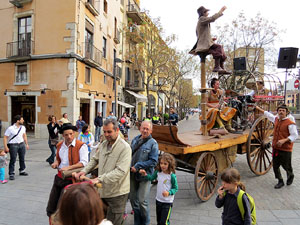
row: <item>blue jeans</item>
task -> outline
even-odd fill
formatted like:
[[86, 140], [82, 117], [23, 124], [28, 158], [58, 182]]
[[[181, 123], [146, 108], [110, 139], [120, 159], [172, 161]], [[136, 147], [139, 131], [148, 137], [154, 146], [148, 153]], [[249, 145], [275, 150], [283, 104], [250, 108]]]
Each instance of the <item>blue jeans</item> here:
[[96, 126], [95, 133], [95, 141], [98, 142], [100, 141], [101, 129], [101, 127], [100, 126]]
[[48, 139], [48, 144], [51, 151], [51, 155], [48, 157], [46, 161], [50, 163], [49, 164], [55, 163], [54, 162], [56, 154], [56, 147], [55, 145], [51, 145], [51, 141], [49, 140]]
[[20, 166], [19, 170], [20, 172], [24, 171], [26, 167], [25, 164], [25, 155], [26, 151], [25, 144], [23, 141], [23, 143], [17, 144], [9, 144], [10, 161], [9, 164], [9, 175], [14, 175], [15, 164], [17, 156], [18, 154], [19, 156], [19, 166]]
[[130, 180], [130, 199], [131, 205], [134, 211], [134, 225], [148, 225], [150, 224], [150, 220], [149, 197], [151, 181], [136, 181], [134, 174], [131, 173]]
[[3, 181], [5, 178], [5, 167], [1, 167], [3, 168], [0, 168], [0, 181]]

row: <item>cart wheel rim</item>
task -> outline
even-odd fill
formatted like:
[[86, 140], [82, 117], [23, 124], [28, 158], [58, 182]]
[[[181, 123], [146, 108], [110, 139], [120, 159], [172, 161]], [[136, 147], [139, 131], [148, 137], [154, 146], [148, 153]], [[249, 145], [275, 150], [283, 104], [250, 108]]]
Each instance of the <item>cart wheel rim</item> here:
[[272, 146], [271, 141], [272, 143], [273, 127], [273, 123], [268, 120], [265, 116], [260, 116], [254, 123], [249, 133], [247, 144], [247, 160], [251, 171], [257, 175], [262, 175], [267, 173], [271, 169], [272, 165], [272, 152], [271, 148]]
[[210, 199], [215, 191], [218, 181], [218, 164], [216, 158], [214, 154], [210, 152], [206, 152], [201, 154], [197, 162], [194, 179], [195, 189], [196, 193], [198, 197], [201, 201], [206, 201]]

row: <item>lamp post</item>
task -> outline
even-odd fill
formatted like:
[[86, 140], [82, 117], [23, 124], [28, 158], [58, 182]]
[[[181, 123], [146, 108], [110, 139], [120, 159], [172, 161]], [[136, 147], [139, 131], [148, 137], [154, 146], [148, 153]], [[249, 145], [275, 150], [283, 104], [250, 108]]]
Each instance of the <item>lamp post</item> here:
[[119, 63], [123, 63], [124, 61], [118, 58], [114, 58], [113, 70], [114, 82], [114, 90], [115, 100], [114, 111], [116, 118], [117, 116], [117, 91], [116, 87], [117, 89], [116, 80], [116, 64]]

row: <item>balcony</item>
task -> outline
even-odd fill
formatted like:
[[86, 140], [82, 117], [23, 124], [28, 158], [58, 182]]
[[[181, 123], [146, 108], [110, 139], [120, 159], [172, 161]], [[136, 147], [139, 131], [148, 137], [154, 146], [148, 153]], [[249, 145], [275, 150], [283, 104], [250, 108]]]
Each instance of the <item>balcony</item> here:
[[99, 14], [98, 10], [96, 10], [95, 5], [95, 0], [88, 0], [85, 4], [86, 8], [88, 8], [91, 13], [95, 16], [98, 16]]
[[30, 40], [24, 40], [20, 41], [7, 43], [7, 50], [6, 54], [7, 58], [11, 58], [24, 59], [30, 58], [30, 55], [33, 54], [33, 47], [34, 42]]
[[129, 4], [127, 8], [127, 14], [128, 18], [129, 18], [133, 21], [131, 22], [138, 24], [136, 25], [141, 25], [143, 21], [142, 17], [141, 16], [139, 7], [135, 4]]
[[133, 81], [127, 80], [125, 83], [125, 88], [130, 89], [128, 90], [139, 91], [143, 91], [145, 90], [144, 86], [139, 80], [135, 80]]
[[82, 45], [82, 50], [84, 61], [91, 66], [98, 67], [96, 66], [101, 66], [102, 62], [102, 52], [98, 49], [91, 43], [87, 42], [83, 42]]
[[9, 2], [18, 8], [22, 8], [24, 5], [25, 4], [33, 1], [31, 0], [9, 0]]
[[121, 34], [119, 29], [116, 29], [115, 32], [114, 41], [116, 44], [120, 44], [120, 35], [121, 37], [120, 33]]
[[116, 72], [115, 70], [116, 74], [116, 77], [120, 79], [122, 78], [122, 68], [120, 66], [116, 65], [115, 69], [116, 67]]
[[127, 37], [130, 38], [128, 39], [135, 43], [139, 43], [144, 42], [144, 33], [140, 31], [139, 27], [136, 25], [132, 24], [129, 28], [127, 33]]

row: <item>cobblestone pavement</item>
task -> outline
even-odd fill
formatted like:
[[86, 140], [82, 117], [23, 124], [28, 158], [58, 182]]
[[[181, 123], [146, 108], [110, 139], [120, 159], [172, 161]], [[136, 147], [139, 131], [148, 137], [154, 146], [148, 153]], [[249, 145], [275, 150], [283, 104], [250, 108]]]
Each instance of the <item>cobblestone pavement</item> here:
[[[45, 210], [54, 176], [56, 171], [51, 168], [44, 160], [49, 156], [50, 152], [47, 144], [47, 140], [29, 138], [30, 149], [27, 153], [26, 158], [26, 162], [28, 177], [23, 177], [16, 175], [16, 180], [10, 181], [6, 184], [0, 184], [0, 225], [44, 225], [48, 224], [48, 219], [46, 215]], [[234, 165], [241, 173], [242, 181], [246, 184], [247, 190], [254, 198], [256, 203], [258, 225], [278, 225], [282, 224], [287, 225], [300, 224], [300, 203], [299, 199], [300, 193], [300, 140], [298, 140], [294, 146], [293, 159], [293, 164], [295, 175], [294, 183], [290, 186], [285, 186], [278, 191], [273, 188], [276, 182], [272, 171], [262, 176], [256, 176], [250, 170], [247, 163], [246, 155], [238, 155]], [[206, 202], [202, 203], [197, 197], [194, 188], [194, 175], [178, 171], [177, 175], [179, 186], [179, 190], [175, 197], [174, 205], [171, 217], [171, 224], [176, 225], [181, 225], [198, 224], [202, 225], [215, 224], [221, 224], [221, 218], [222, 209], [217, 209], [214, 205], [215, 196]], [[179, 132], [199, 129], [198, 115], [196, 114], [187, 121], [184, 120], [179, 123]], [[150, 197], [151, 224], [155, 224], [155, 200], [156, 186], [152, 186]], [[128, 225], [133, 224], [133, 217], [130, 213], [124, 224]], [[132, 129], [129, 135], [132, 137], [138, 134], [138, 130]], [[128, 202], [127, 207], [127, 212], [132, 211]], [[3, 142], [0, 138], [0, 148]], [[18, 163], [15, 168], [18, 169]]]

